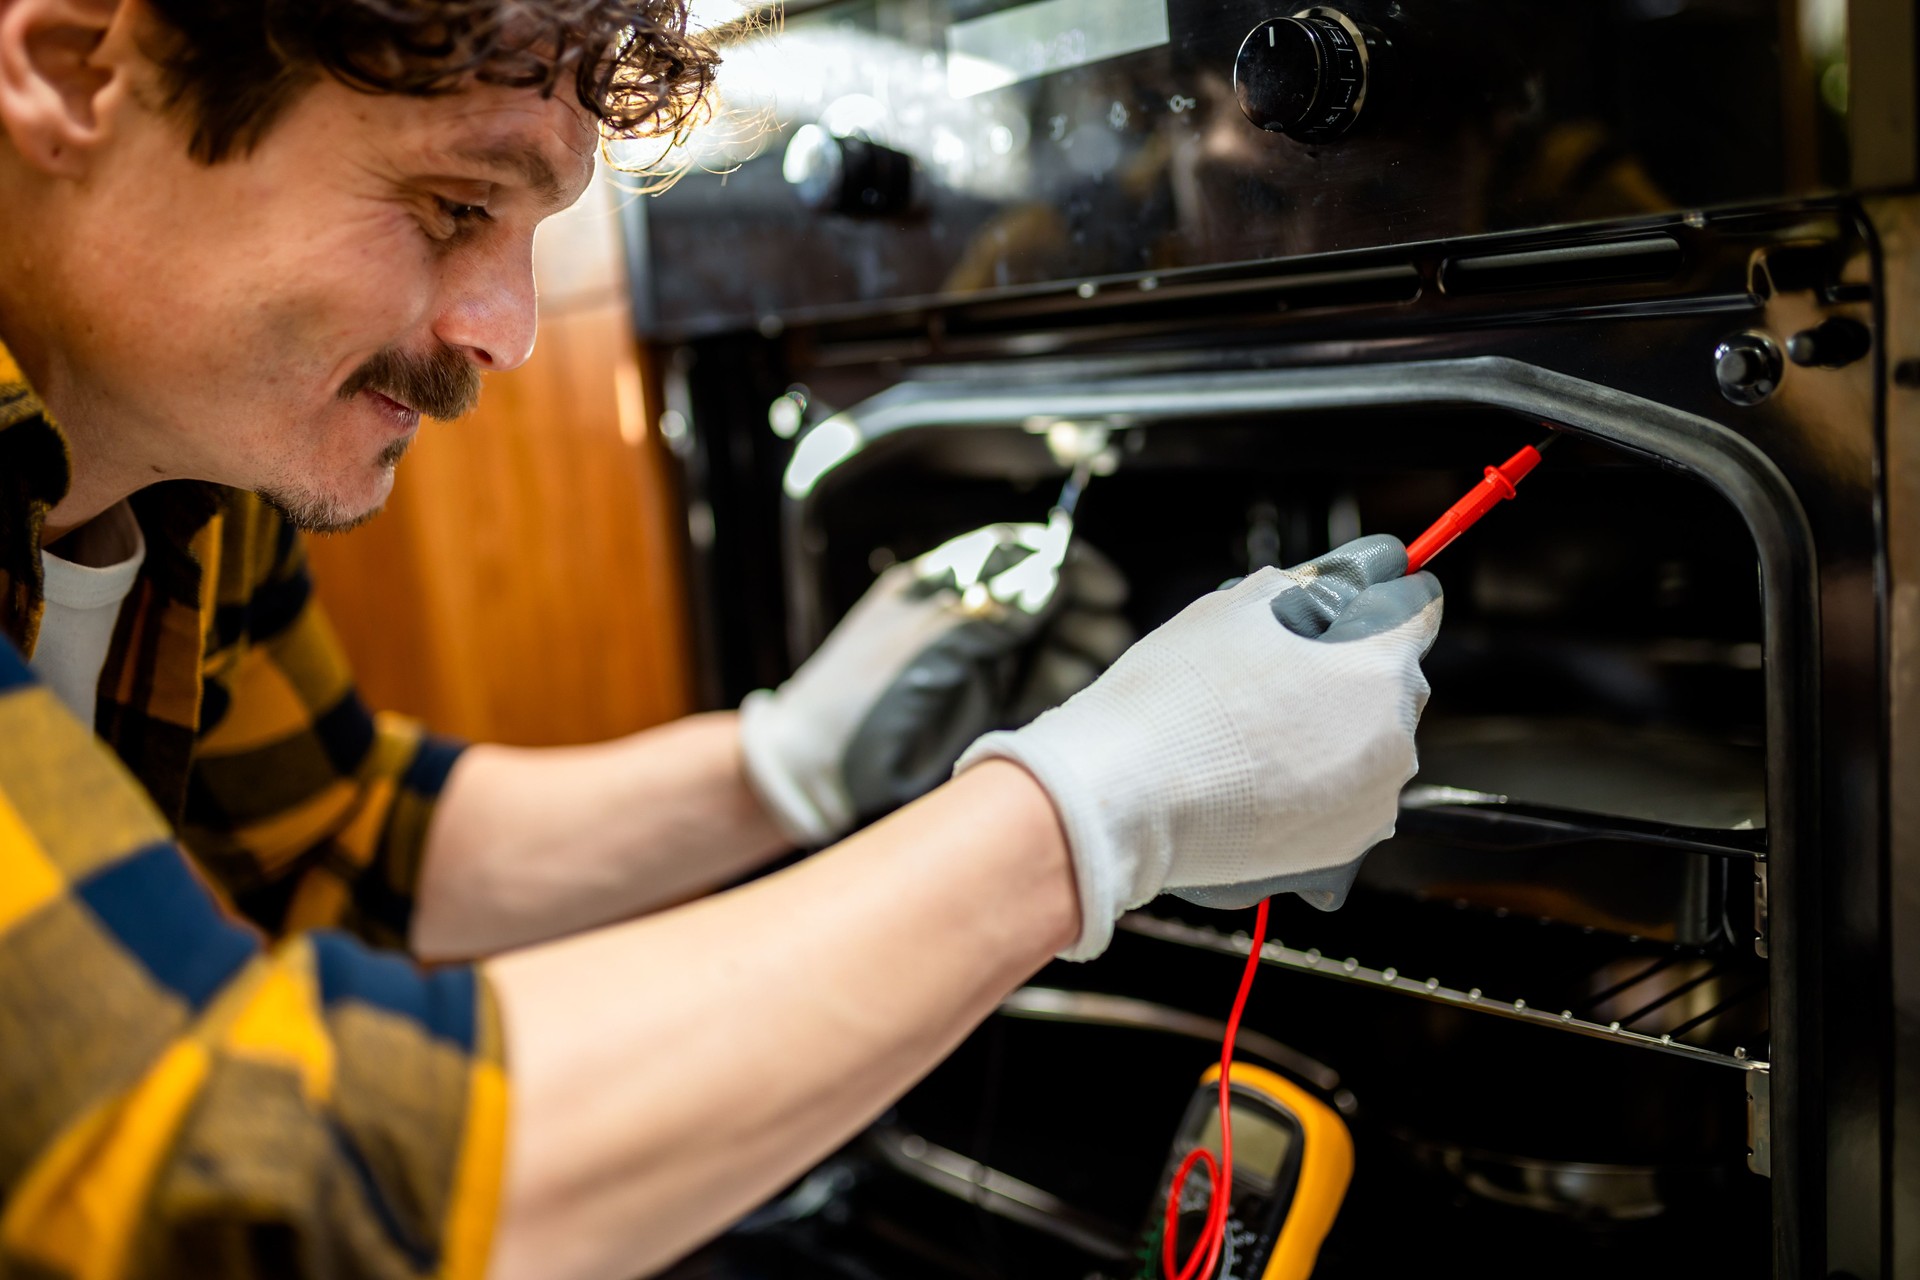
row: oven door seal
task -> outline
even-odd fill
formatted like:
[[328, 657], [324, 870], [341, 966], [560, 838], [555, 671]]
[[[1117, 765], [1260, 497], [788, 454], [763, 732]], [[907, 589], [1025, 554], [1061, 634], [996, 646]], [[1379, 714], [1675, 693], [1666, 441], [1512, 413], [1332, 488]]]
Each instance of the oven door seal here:
[[1113, 376], [1112, 370], [1050, 365], [1039, 376], [1003, 367], [946, 368], [927, 378], [907, 380], [814, 427], [798, 444], [789, 467], [783, 514], [791, 644], [796, 658], [817, 643], [825, 620], [813, 615], [819, 569], [807, 532], [822, 480], [883, 440], [926, 429], [1022, 429], [1036, 417], [1137, 423], [1366, 408], [1480, 407], [1549, 423], [1633, 451], [1694, 476], [1733, 505], [1753, 537], [1761, 567], [1767, 734], [1767, 796], [1771, 1068], [1781, 1081], [1770, 1105], [1776, 1275], [1798, 1275], [1802, 1257], [1821, 1256], [1802, 1236], [1824, 1203], [1823, 1125], [1818, 1091], [1797, 1084], [1821, 1079], [1819, 876], [1810, 863], [1817, 855], [1819, 593], [1813, 537], [1803, 506], [1780, 468], [1754, 444], [1722, 424], [1657, 402], [1509, 357], [1484, 357], [1300, 368]]

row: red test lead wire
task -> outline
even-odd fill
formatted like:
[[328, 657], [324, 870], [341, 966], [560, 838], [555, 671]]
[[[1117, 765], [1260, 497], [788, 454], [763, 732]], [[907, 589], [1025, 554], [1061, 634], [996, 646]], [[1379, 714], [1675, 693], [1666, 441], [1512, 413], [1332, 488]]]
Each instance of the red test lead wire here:
[[1499, 467], [1486, 467], [1483, 481], [1446, 512], [1408, 547], [1407, 575], [1418, 572], [1442, 550], [1502, 501], [1516, 497], [1516, 487], [1541, 461], [1541, 452], [1555, 437], [1548, 437], [1540, 446], [1525, 446]]
[[[1162, 1264], [1165, 1280], [1208, 1280], [1213, 1274], [1223, 1251], [1230, 1207], [1233, 1161], [1230, 1085], [1234, 1045], [1260, 959], [1268, 925], [1269, 900], [1263, 898], [1258, 905], [1247, 961], [1225, 1030], [1218, 1083], [1221, 1153], [1218, 1163], [1207, 1148], [1197, 1145], [1180, 1164], [1170, 1186], [1163, 1227]], [[1209, 1211], [1184, 1267], [1179, 1264], [1177, 1254], [1177, 1227], [1184, 1187], [1196, 1164], [1205, 1167], [1210, 1185]]]
[[[1248, 958], [1225, 1030], [1218, 1082], [1221, 1148], [1219, 1161], [1204, 1146], [1196, 1146], [1181, 1162], [1170, 1185], [1163, 1227], [1161, 1263], [1165, 1280], [1207, 1280], [1218, 1266], [1224, 1245], [1232, 1183], [1232, 1134], [1230, 1088], [1233, 1049], [1267, 933], [1269, 902], [1263, 899], [1258, 905]], [[1515, 497], [1517, 485], [1541, 462], [1541, 452], [1557, 437], [1550, 436], [1538, 446], [1526, 446], [1499, 467], [1487, 467], [1483, 480], [1408, 547], [1408, 575], [1417, 571], [1500, 502]], [[1210, 1185], [1209, 1210], [1185, 1265], [1179, 1262], [1177, 1247], [1178, 1218], [1186, 1181], [1197, 1166], [1205, 1170]]]

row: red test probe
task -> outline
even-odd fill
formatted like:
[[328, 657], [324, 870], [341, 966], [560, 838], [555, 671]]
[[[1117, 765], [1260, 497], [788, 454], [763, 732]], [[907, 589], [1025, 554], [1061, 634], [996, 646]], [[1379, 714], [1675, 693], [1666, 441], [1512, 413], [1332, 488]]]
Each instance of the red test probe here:
[[[1247, 960], [1225, 1031], [1219, 1085], [1221, 1156], [1217, 1162], [1211, 1150], [1197, 1146], [1180, 1165], [1170, 1187], [1163, 1229], [1161, 1270], [1166, 1280], [1207, 1280], [1218, 1265], [1224, 1243], [1232, 1182], [1232, 1136], [1230, 1086], [1233, 1046], [1258, 965], [1267, 930], [1269, 902], [1259, 902]], [[1499, 467], [1486, 467], [1483, 481], [1446, 512], [1408, 547], [1407, 574], [1417, 572], [1442, 550], [1503, 500], [1515, 498], [1518, 484], [1541, 462], [1541, 454], [1558, 436], [1549, 436], [1538, 445], [1525, 446]], [[1184, 1186], [1196, 1166], [1206, 1173], [1210, 1187], [1208, 1215], [1184, 1266], [1177, 1258], [1176, 1233]]]
[[1483, 481], [1449, 509], [1408, 547], [1406, 571], [1409, 575], [1419, 571], [1435, 556], [1502, 501], [1515, 498], [1517, 485], [1541, 462], [1541, 454], [1557, 437], [1549, 436], [1537, 446], [1527, 445], [1498, 467], [1486, 467]]

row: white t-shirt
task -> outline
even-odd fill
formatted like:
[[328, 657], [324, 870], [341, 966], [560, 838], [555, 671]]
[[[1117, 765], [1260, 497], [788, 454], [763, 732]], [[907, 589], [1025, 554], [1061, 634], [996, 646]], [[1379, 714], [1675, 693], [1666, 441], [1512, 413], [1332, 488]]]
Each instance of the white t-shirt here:
[[147, 553], [143, 536], [129, 506], [123, 501], [62, 540], [60, 546], [73, 560], [43, 551], [45, 608], [30, 667], [90, 729], [94, 723], [98, 685], [121, 607], [131, 590]]

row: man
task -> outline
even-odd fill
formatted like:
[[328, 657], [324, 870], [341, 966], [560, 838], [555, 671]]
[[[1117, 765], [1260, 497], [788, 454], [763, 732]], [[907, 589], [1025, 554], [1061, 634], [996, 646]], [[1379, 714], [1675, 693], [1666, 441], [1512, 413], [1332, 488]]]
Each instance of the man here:
[[[1292, 887], [1337, 903], [1363, 851], [1390, 831], [1426, 689], [1417, 665], [1438, 624], [1439, 591], [1389, 539], [1365, 540], [1290, 575], [1270, 570], [1193, 605], [1060, 709], [972, 745], [953, 780], [850, 837], [952, 698], [1059, 617], [1046, 562], [991, 534], [987, 554], [887, 576], [795, 680], [747, 706], [595, 747], [535, 752], [445, 743], [363, 709], [307, 588], [297, 528], [342, 528], [377, 510], [421, 414], [458, 416], [484, 372], [517, 366], [533, 344], [531, 234], [587, 183], [599, 131], [674, 130], [709, 79], [713, 55], [686, 34], [681, 0], [0, 0], [0, 617], [11, 643], [0, 647], [0, 1275], [617, 1277], [657, 1268], [690, 1249], [860, 1129], [1052, 954], [1097, 955], [1121, 911], [1167, 888], [1221, 903]], [[642, 913], [738, 878], [799, 838], [835, 846], [786, 870], [666, 912]], [[360, 939], [406, 944], [428, 971]]]

